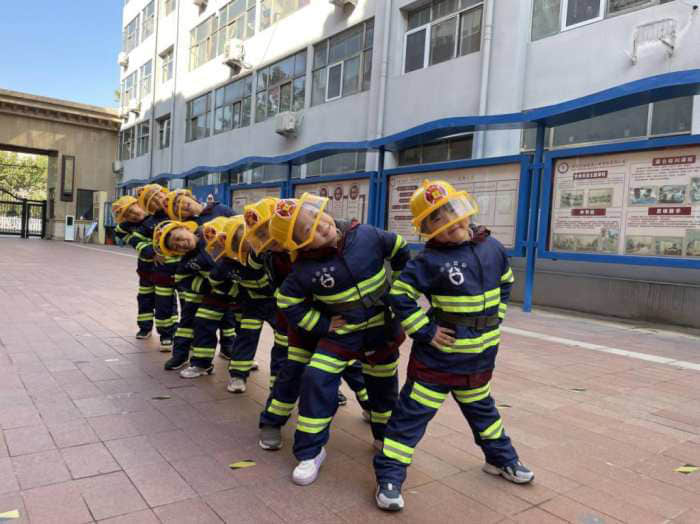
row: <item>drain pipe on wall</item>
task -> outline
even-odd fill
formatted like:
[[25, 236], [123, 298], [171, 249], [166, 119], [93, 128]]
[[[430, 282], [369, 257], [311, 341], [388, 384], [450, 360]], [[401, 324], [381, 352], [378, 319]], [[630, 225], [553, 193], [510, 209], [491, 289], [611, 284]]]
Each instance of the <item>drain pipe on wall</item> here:
[[[484, 7], [484, 23], [483, 30], [484, 34], [482, 43], [481, 60], [481, 78], [479, 108], [479, 116], [486, 115], [488, 106], [488, 96], [490, 76], [491, 56], [494, 13], [494, 0], [485, 0]], [[476, 136], [475, 158], [483, 158], [485, 147], [485, 131], [479, 131]]]
[[156, 94], [158, 63], [158, 38], [159, 34], [158, 30], [159, 26], [160, 10], [161, 2], [156, 2], [155, 7], [154, 50], [152, 63], [151, 86], [152, 97], [151, 106], [151, 110], [149, 126], [149, 168], [148, 179], [150, 180], [153, 175], [153, 158], [155, 146], [155, 114]]
[[382, 50], [380, 70], [379, 99], [376, 130], [376, 138], [381, 138], [384, 133], [386, 85], [387, 84], [389, 55], [388, 49], [390, 40], [392, 5], [392, 0], [385, 0], [384, 21], [382, 40]]
[[182, 1], [178, 1], [176, 8], [176, 28], [175, 41], [173, 49], [174, 64], [173, 65], [173, 84], [171, 105], [169, 135], [169, 146], [170, 150], [169, 167], [168, 172], [173, 173], [174, 157], [174, 129], [176, 102], [176, 92], [178, 75], [179, 59], [179, 44], [180, 22], [180, 17]]

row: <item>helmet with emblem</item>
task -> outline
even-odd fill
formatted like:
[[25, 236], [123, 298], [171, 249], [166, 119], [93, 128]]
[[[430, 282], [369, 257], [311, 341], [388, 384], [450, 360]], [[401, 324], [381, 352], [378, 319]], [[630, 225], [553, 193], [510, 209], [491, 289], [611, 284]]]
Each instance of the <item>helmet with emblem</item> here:
[[168, 246], [169, 235], [178, 228], [184, 228], [193, 233], [197, 230], [198, 226], [195, 222], [185, 222], [169, 220], [160, 223], [154, 228], [153, 237], [153, 246], [156, 253], [165, 256], [177, 256], [185, 254], [185, 252]]
[[134, 205], [139, 203], [136, 198], [130, 195], [124, 195], [112, 203], [112, 212], [117, 223], [120, 224], [126, 221], [126, 217], [128, 210]]
[[458, 222], [478, 213], [478, 204], [472, 196], [465, 191], [456, 191], [452, 185], [445, 181], [434, 181], [424, 180], [421, 186], [413, 194], [410, 200], [410, 207], [413, 217], [412, 223], [422, 238], [428, 240], [446, 230]]
[[206, 244], [206, 249], [210, 256], [217, 262], [224, 255], [226, 236], [225, 225], [232, 220], [232, 217], [219, 216], [207, 222], [202, 225], [202, 234]]
[[274, 213], [275, 207], [279, 199], [270, 197], [266, 197], [253, 204], [245, 205], [243, 215], [245, 223], [245, 242], [246, 240], [258, 255], [266, 250], [274, 240], [271, 236], [269, 230], [269, 223]]
[[192, 193], [189, 189], [177, 189], [179, 190], [170, 191], [167, 196], [167, 213], [170, 219], [179, 221], [183, 219], [183, 202], [187, 199], [196, 200]]
[[[293, 252], [306, 246], [313, 241], [321, 217], [328, 203], [328, 198], [305, 193], [298, 199], [282, 199], [278, 201], [275, 207], [273, 216], [270, 220], [269, 227], [270, 236], [283, 248]], [[298, 224], [304, 227], [297, 227]]]
[[136, 192], [139, 204], [148, 214], [153, 214], [162, 209], [164, 212], [167, 205], [167, 201], [168, 189], [158, 184], [148, 184], [137, 189]]

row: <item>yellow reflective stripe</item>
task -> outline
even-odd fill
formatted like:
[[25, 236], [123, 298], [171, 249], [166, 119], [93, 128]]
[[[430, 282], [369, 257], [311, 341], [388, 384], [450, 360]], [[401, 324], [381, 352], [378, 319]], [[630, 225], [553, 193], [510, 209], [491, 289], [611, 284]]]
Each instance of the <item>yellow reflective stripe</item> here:
[[186, 291], [180, 293], [182, 298], [187, 301], [193, 303], [201, 303], [202, 299], [202, 295], [195, 293], [194, 293]]
[[199, 307], [195, 315], [196, 318], [201, 318], [215, 321], [219, 321], [223, 318], [224, 314], [223, 312], [219, 312], [208, 309], [203, 307]]
[[354, 324], [347, 324], [340, 328], [335, 331], [336, 334], [341, 335], [352, 333], [358, 331], [380, 326], [384, 325], [384, 313], [379, 313], [366, 321], [362, 323]]
[[213, 279], [210, 276], [209, 281], [212, 286], [217, 286], [221, 285], [224, 281], [225, 280], [221, 280], [221, 281]]
[[177, 262], [178, 262], [181, 260], [181, 256], [165, 256], [164, 258], [164, 262], [167, 264], [171, 264]]
[[199, 293], [201, 289], [202, 283], [203, 285], [204, 279], [200, 276], [196, 276], [192, 281], [191, 288], [193, 291]]
[[139, 294], [151, 294], [155, 292], [155, 287], [153, 286], [139, 286], [138, 291]]
[[262, 329], [263, 321], [258, 319], [248, 318], [241, 318], [240, 325], [241, 329], [258, 330]]
[[514, 281], [514, 276], [511, 268], [507, 268], [509, 269], [502, 275], [500, 279], [501, 283], [513, 283]]
[[155, 286], [155, 291], [156, 295], [161, 296], [172, 296], [174, 292], [174, 289], [169, 287]]
[[167, 327], [171, 326], [177, 322], [177, 319], [175, 319], [171, 317], [172, 318], [164, 319], [155, 319], [155, 325], [158, 327]]
[[394, 459], [404, 464], [411, 464], [412, 460], [412, 456], [414, 452], [414, 448], [410, 447], [392, 439], [385, 437], [383, 443], [383, 447], [382, 452], [386, 457]]
[[328, 373], [335, 374], [339, 374], [343, 372], [347, 366], [348, 362], [324, 354], [314, 353], [308, 365], [310, 367], [315, 368]]
[[392, 282], [397, 280], [399, 277], [401, 273], [401, 271], [399, 270], [396, 270], [392, 271]]
[[505, 303], [500, 303], [499, 306], [499, 311], [498, 315], [501, 319], [505, 318], [505, 317], [507, 310], [507, 304]]
[[370, 411], [370, 419], [372, 423], [387, 424], [393, 411], [389, 410], [385, 412], [380, 412]]
[[406, 241], [404, 240], [402, 236], [397, 234], [395, 244], [389, 258], [393, 258], [398, 252], [399, 250], [407, 245]]
[[493, 423], [483, 431], [479, 432], [480, 437], [487, 440], [496, 439], [500, 438], [503, 432], [503, 425], [502, 420], [500, 417], [497, 421]]
[[438, 392], [428, 388], [416, 382], [414, 382], [412, 390], [409, 397], [423, 406], [434, 409], [439, 409], [447, 396], [447, 393]]
[[284, 295], [278, 291], [275, 292], [275, 296], [277, 303], [278, 308], [283, 309], [302, 303], [304, 301], [304, 297], [298, 298], [300, 297], [292, 297]]
[[307, 433], [316, 434], [321, 432], [325, 430], [331, 421], [332, 417], [322, 418], [315, 418], [309, 417], [299, 416], [296, 430]]
[[215, 348], [207, 347], [196, 346], [192, 346], [191, 348], [193, 356], [197, 358], [209, 358], [214, 356], [215, 352]]
[[138, 321], [142, 321], [153, 320], [154, 316], [153, 313], [145, 313], [143, 314], [139, 314], [137, 315], [137, 319]]
[[256, 280], [241, 280], [240, 285], [247, 288], [258, 289], [265, 287], [269, 284], [269, 277], [266, 275], [261, 278]]
[[476, 402], [488, 397], [490, 394], [490, 383], [478, 388], [468, 389], [453, 390], [454, 397], [459, 403], [468, 404]]
[[275, 331], [274, 336], [275, 344], [282, 346], [287, 346], [288, 344], [288, 337]]
[[368, 401], [368, 393], [366, 388], [362, 388], [360, 391], [356, 392], [357, 398], [361, 401]]
[[496, 307], [500, 302], [500, 288], [496, 288], [485, 292], [484, 296], [485, 300], [484, 309], [487, 309], [492, 307]]
[[187, 338], [191, 338], [190, 339], [194, 337], [194, 332], [192, 328], [186, 328], [178, 327], [178, 328], [175, 333], [175, 337]]
[[140, 254], [142, 250], [151, 245], [151, 242], [149, 241], [142, 241], [137, 244], [135, 249], [140, 253], [138, 254]]
[[183, 280], [189, 276], [190, 275], [176, 273], [174, 276], [174, 278], [175, 282], [179, 282]]
[[416, 300], [418, 299], [421, 293], [415, 288], [409, 284], [401, 280], [395, 280], [390, 291], [390, 295], [400, 295], [404, 294], [410, 297], [411, 299]]
[[238, 371], [247, 372], [251, 370], [253, 366], [254, 362], [253, 360], [231, 360], [229, 364], [229, 370], [234, 370]]
[[252, 268], [257, 270], [263, 268], [263, 264], [261, 264], [254, 260], [254, 258], [250, 255], [249, 255], [247, 264]]
[[321, 295], [313, 294], [314, 298], [324, 303], [331, 304], [344, 303], [359, 300], [361, 296], [367, 295], [380, 288], [384, 283], [386, 276], [386, 271], [383, 266], [381, 270], [371, 277], [360, 282], [357, 286], [332, 295]]
[[290, 346], [288, 350], [287, 356], [288, 360], [292, 360], [303, 364], [307, 364], [312, 356], [311, 352], [298, 347]]
[[235, 328], [226, 328], [221, 330], [223, 336], [226, 337], [233, 337], [236, 335], [236, 331]]
[[438, 349], [445, 353], [456, 353], [475, 354], [480, 353], [491, 347], [498, 345], [500, 341], [500, 328], [497, 328], [478, 337], [471, 338], [457, 339], [453, 345], [449, 347], [443, 346], [439, 346]]
[[418, 309], [418, 310], [405, 319], [400, 322], [406, 334], [410, 335], [417, 331], [430, 322], [426, 314], [422, 309]]
[[286, 403], [279, 401], [273, 398], [270, 404], [267, 409], [268, 412], [281, 416], [286, 417], [290, 416], [296, 403]]
[[394, 376], [397, 372], [398, 364], [398, 360], [387, 364], [373, 365], [362, 362], [362, 373], [375, 377], [383, 378], [384, 377], [390, 377]]
[[320, 319], [320, 312], [315, 309], [310, 309], [299, 322], [298, 326], [310, 332], [316, 325]]

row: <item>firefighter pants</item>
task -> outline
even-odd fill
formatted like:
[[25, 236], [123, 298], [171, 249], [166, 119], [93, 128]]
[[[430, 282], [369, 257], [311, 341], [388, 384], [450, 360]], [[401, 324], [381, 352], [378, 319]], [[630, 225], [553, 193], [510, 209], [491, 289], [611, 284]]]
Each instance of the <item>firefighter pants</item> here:
[[181, 297], [181, 312], [179, 324], [175, 332], [172, 357], [180, 361], [187, 361], [189, 357], [189, 353], [194, 337], [194, 324], [196, 312], [200, 305], [201, 298], [195, 295], [193, 300], [189, 300]]
[[222, 348], [232, 349], [235, 345], [237, 322], [237, 316], [240, 320], [240, 313], [235, 313], [227, 304], [210, 304], [204, 303], [199, 305], [194, 320], [194, 337], [192, 343], [192, 354], [190, 360], [190, 365], [205, 368], [211, 368], [217, 345], [217, 330], [221, 335], [218, 341]]
[[[303, 373], [299, 401], [299, 415], [294, 441], [294, 455], [299, 461], [314, 458], [328, 441], [331, 421], [337, 409], [337, 394], [342, 374], [354, 359], [342, 357], [320, 346], [313, 354]], [[385, 430], [398, 396], [397, 370], [398, 366], [398, 352], [394, 352], [372, 364], [362, 363], [362, 370], [370, 408], [372, 433], [375, 440], [383, 440]]]
[[137, 322], [139, 330], [149, 332], [152, 330], [154, 321], [154, 313], [156, 301], [155, 286], [153, 282], [148, 277], [143, 275], [139, 275], [139, 284], [137, 298], [138, 309]]
[[408, 380], [402, 389], [399, 400], [387, 427], [382, 450], [375, 455], [374, 466], [378, 483], [391, 483], [400, 487], [406, 478], [406, 469], [411, 463], [415, 447], [423, 436], [428, 425], [450, 392], [457, 402], [472, 431], [476, 444], [480, 446], [488, 463], [501, 467], [519, 460], [517, 454], [503, 428], [503, 423], [490, 392], [490, 382], [480, 387], [470, 389], [431, 384], [425, 382]]
[[155, 292], [155, 323], [156, 329], [161, 337], [172, 338], [177, 327], [178, 321], [178, 315], [177, 300], [174, 285], [163, 285], [155, 284], [154, 288]]

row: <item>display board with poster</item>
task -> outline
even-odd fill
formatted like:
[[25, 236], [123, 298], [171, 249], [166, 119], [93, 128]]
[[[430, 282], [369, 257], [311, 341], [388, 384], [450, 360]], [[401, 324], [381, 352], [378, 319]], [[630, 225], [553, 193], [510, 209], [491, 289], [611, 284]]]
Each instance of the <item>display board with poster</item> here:
[[691, 258], [700, 256], [700, 146], [638, 151], [626, 153], [557, 159], [552, 166], [553, 178], [549, 240], [549, 251], [618, 255]]
[[370, 179], [343, 180], [312, 184], [296, 184], [294, 194], [298, 198], [305, 192], [330, 198], [326, 209], [335, 219], [357, 220], [363, 223], [367, 223], [369, 204], [369, 195]]
[[389, 184], [387, 229], [400, 234], [410, 243], [419, 243], [419, 238], [412, 224], [412, 217], [409, 204], [411, 195], [420, 185], [424, 179], [437, 179], [447, 181], [457, 189], [466, 191], [475, 197], [479, 206], [479, 213], [472, 218], [473, 223], [486, 226], [497, 239], [507, 248], [515, 248], [520, 182], [521, 164], [512, 164], [488, 165], [459, 169], [394, 175], [390, 177]]
[[236, 213], [243, 213], [244, 206], [258, 201], [263, 198], [269, 197], [280, 198], [280, 187], [257, 187], [259, 188], [241, 189], [234, 189], [231, 196], [232, 208]]

